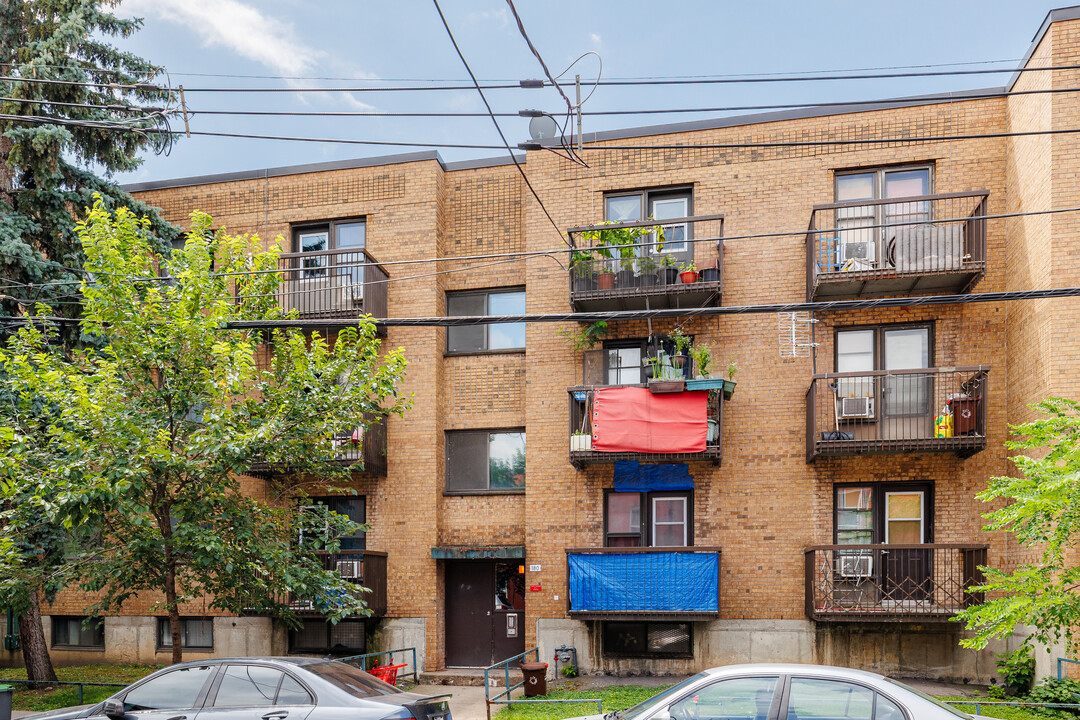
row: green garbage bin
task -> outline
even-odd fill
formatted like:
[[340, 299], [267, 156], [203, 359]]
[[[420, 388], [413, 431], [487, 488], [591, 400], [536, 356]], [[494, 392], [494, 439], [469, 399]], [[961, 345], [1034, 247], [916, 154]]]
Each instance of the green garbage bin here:
[[520, 665], [523, 673], [524, 689], [524, 695], [527, 697], [533, 697], [546, 695], [546, 671], [548, 667], [548, 663], [532, 662], [522, 662]]
[[0, 720], [11, 720], [12, 712], [12, 686], [8, 685], [0, 685]]

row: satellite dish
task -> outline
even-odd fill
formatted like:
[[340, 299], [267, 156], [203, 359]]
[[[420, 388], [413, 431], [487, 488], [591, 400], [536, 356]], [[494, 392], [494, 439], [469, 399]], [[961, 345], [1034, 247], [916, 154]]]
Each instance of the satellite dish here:
[[537, 117], [532, 118], [529, 124], [529, 131], [533, 141], [554, 138], [558, 132], [558, 126], [554, 118], [548, 115], [542, 115]]

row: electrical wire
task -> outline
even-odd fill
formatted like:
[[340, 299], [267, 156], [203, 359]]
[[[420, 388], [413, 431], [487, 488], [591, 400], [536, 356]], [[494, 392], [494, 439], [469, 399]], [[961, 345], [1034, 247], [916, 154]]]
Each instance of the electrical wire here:
[[[560, 228], [554, 220], [533, 186], [506, 138], [496, 118], [492, 114], [491, 119], [504, 143], [507, 152], [531, 193], [537, 201], [554, 229], [561, 239], [569, 246], [569, 242], [563, 237]], [[481, 87], [463, 54], [452, 32], [437, 0], [432, 0], [447, 33], [455, 50], [473, 81], [475, 87], [489, 113], [493, 113], [491, 107]]]
[[520, 33], [532, 53], [539, 63], [545, 75], [550, 83], [558, 92], [565, 102], [569, 111], [573, 111], [574, 105], [553, 76], [547, 66], [542, 56], [533, 44], [526, 31], [521, 18], [514, 4], [513, 0], [505, 0], [513, 15]]

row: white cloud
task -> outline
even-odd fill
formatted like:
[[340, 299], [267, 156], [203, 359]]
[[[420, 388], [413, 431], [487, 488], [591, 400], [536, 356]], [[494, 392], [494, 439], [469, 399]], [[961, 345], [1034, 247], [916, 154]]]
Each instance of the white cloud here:
[[598, 48], [602, 45], [602, 40], [601, 36], [597, 33], [590, 33], [589, 38], [594, 47]]
[[283, 74], [297, 75], [310, 71], [326, 54], [295, 40], [296, 33], [292, 25], [265, 15], [257, 9], [237, 0], [124, 0], [123, 9], [139, 16], [148, 16], [183, 25], [201, 37], [204, 46], [218, 45]]

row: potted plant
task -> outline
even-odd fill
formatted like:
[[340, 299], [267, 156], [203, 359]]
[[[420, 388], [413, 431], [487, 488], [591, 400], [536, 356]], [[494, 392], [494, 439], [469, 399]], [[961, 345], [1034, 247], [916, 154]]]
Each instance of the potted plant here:
[[719, 269], [717, 263], [718, 261], [714, 260], [713, 265], [708, 267], [703, 267], [700, 271], [700, 281], [704, 283], [719, 283]]
[[567, 340], [575, 352], [580, 352], [592, 349], [601, 342], [608, 329], [608, 321], [599, 321], [586, 325], [576, 332], [567, 329], [561, 330], [557, 334]]
[[673, 255], [665, 255], [661, 260], [659, 264], [659, 269], [657, 273], [657, 277], [659, 284], [665, 284], [669, 285], [678, 283], [679, 275], [678, 263]]
[[656, 284], [657, 279], [656, 272], [657, 266], [655, 261], [650, 257], [645, 257], [638, 261], [638, 284], [642, 287], [651, 287]]
[[691, 284], [697, 282], [698, 278], [698, 273], [695, 265], [691, 262], [680, 264], [680, 273], [679, 273], [682, 283], [687, 284]]
[[624, 256], [619, 261], [620, 269], [616, 275], [616, 286], [622, 288], [627, 288], [637, 286], [637, 280], [635, 270], [637, 260], [635, 256]]
[[736, 384], [734, 379], [735, 375], [739, 369], [734, 359], [729, 359], [727, 365], [727, 372], [728, 378], [724, 382], [723, 392], [725, 400], [730, 400], [734, 391]]
[[615, 284], [615, 276], [614, 271], [610, 264], [602, 261], [596, 271], [596, 280], [597, 288], [601, 290], [610, 290], [614, 288]]
[[591, 436], [582, 430], [582, 431], [575, 430], [572, 434], [570, 440], [570, 452], [584, 452], [591, 451]]
[[691, 338], [683, 333], [681, 328], [676, 328], [670, 336], [670, 340], [674, 343], [674, 354], [672, 357], [672, 363], [675, 368], [681, 370], [685, 367], [689, 358], [687, 352], [691, 345]]
[[[581, 237], [593, 243], [592, 251], [599, 257], [611, 260], [618, 259], [621, 265], [620, 276], [624, 279], [619, 282], [619, 287], [633, 287], [634, 263], [640, 255], [641, 238], [656, 233], [658, 247], [662, 247], [663, 237], [663, 230], [661, 226], [625, 227], [619, 223], [609, 222], [602, 227], [583, 232]], [[603, 262], [597, 273], [597, 285], [599, 289], [613, 289], [615, 285], [615, 276], [604, 277], [608, 274], [615, 272], [614, 268]], [[628, 270], [628, 275], [622, 275]]]
[[574, 290], [579, 292], [592, 290], [596, 288], [595, 264], [596, 256], [590, 251], [577, 251], [572, 254], [571, 264], [574, 282]]
[[695, 374], [696, 378], [703, 379], [708, 378], [709, 371], [711, 360], [711, 347], [706, 343], [696, 343], [690, 350], [690, 354], [693, 361]]

